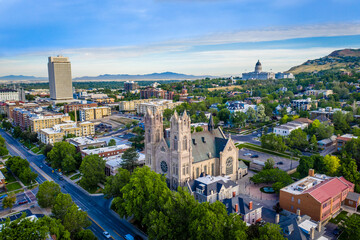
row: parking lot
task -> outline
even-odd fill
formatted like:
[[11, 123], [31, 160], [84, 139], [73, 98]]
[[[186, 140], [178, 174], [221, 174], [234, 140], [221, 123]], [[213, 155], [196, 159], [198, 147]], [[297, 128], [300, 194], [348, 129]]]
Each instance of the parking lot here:
[[[299, 162], [295, 160], [291, 160], [287, 158], [285, 158], [270, 154], [244, 148], [243, 148], [239, 150], [239, 158], [251, 161], [258, 160], [256, 161], [266, 162], [266, 160], [270, 158], [274, 159], [275, 163], [275, 166], [282, 170], [287, 171], [288, 171], [295, 168], [299, 165]], [[255, 155], [259, 155], [258, 156], [257, 158], [252, 158], [250, 157]], [[246, 154], [252, 154], [247, 156]], [[281, 163], [283, 164], [278, 164]]]

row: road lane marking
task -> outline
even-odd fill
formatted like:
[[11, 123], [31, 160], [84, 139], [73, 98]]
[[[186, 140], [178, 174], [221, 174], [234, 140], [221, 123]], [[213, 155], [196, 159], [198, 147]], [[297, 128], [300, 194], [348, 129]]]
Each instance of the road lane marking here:
[[[90, 219], [99, 227], [105, 232], [104, 228], [103, 228], [92, 218], [88, 215], [89, 220]], [[110, 237], [114, 240], [115, 240], [112, 236]]]
[[118, 233], [113, 229], [114, 232], [123, 239], [126, 239]]

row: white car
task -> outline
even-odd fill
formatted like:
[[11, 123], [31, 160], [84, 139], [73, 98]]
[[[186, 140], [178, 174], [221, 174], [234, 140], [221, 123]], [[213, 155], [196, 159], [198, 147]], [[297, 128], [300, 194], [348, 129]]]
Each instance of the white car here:
[[103, 235], [107, 238], [109, 238], [107, 239], [111, 238], [111, 235], [107, 232], [103, 232]]
[[251, 156], [253, 154], [249, 153], [245, 153], [244, 156]]

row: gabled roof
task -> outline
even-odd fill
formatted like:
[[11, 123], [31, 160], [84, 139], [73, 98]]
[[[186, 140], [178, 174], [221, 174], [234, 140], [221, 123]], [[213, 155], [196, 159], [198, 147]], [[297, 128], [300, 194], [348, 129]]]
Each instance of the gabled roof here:
[[212, 190], [214, 194], [219, 193], [222, 187], [227, 188], [233, 187], [237, 185], [235, 182], [225, 177], [219, 176], [213, 177], [215, 176], [206, 175], [208, 176], [201, 177], [197, 179], [196, 179], [190, 184], [191, 186], [192, 191], [196, 191], [196, 188], [200, 188], [204, 187], [204, 190], [203, 195], [207, 196], [211, 195]]
[[304, 193], [308, 193], [313, 197], [319, 202], [322, 203], [334, 197], [344, 191], [345, 189], [354, 187], [354, 184], [348, 181], [344, 178], [343, 177], [337, 178], [339, 177], [333, 177], [335, 178], [328, 179], [313, 187], [305, 191], [304, 192]]
[[223, 202], [224, 203], [227, 210], [228, 214], [235, 213], [235, 205], [238, 204], [239, 208], [239, 214], [245, 215], [257, 209], [262, 208], [262, 206], [258, 203], [253, 202], [253, 207], [251, 211], [249, 208], [249, 202], [252, 201], [250, 198], [236, 196], [230, 199], [224, 199]]
[[357, 202], [359, 201], [360, 195], [359, 193], [351, 192], [349, 192], [346, 198], [346, 199], [351, 200]]

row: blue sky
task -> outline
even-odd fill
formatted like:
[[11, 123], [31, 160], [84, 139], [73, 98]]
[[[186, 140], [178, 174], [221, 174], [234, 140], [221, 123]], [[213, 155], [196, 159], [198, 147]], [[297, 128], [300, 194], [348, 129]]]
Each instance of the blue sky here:
[[317, 58], [328, 54], [335, 49], [352, 47], [360, 49], [360, 1], [355, 0], [198, 0], [30, 0], [0, 0], [0, 75], [17, 74], [47, 76], [46, 62], [48, 56], [62, 54], [71, 58], [73, 76], [126, 73], [137, 74], [166, 71], [180, 72], [189, 74], [238, 75], [242, 72], [251, 70], [258, 58], [262, 61], [264, 70], [283, 71], [308, 59]]

